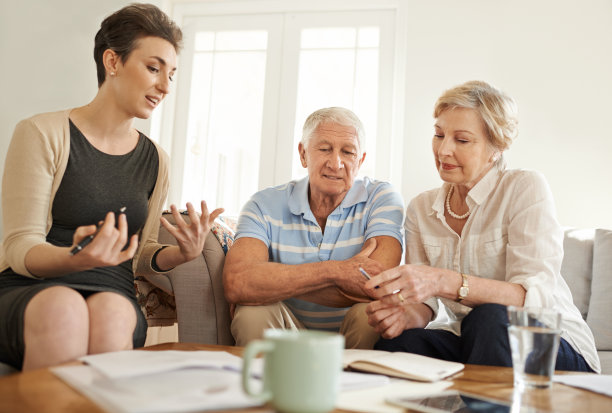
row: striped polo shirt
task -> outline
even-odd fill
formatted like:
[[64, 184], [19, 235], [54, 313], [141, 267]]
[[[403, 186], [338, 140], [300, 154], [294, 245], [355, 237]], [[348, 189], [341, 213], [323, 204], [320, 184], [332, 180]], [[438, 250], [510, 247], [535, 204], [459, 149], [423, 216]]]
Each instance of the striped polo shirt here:
[[[312, 213], [308, 200], [309, 180], [306, 178], [257, 192], [245, 205], [241, 212], [238, 222], [236, 238], [249, 237], [261, 240], [268, 246], [270, 261], [293, 265], [331, 260], [346, 260], [357, 254], [367, 239], [378, 236], [390, 236], [395, 238], [403, 245], [403, 230], [404, 208], [401, 195], [388, 183], [367, 178], [356, 179], [341, 204], [328, 216], [324, 234]], [[329, 307], [293, 298], [283, 301], [307, 328], [334, 331], [338, 331], [348, 308]]]

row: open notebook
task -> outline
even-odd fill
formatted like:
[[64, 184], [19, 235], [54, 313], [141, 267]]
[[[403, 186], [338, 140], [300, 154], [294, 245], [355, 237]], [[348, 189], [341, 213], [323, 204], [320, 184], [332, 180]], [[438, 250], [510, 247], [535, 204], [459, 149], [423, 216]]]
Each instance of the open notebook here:
[[345, 350], [343, 358], [344, 367], [356, 370], [419, 381], [432, 382], [438, 381], [453, 375], [463, 370], [464, 366], [462, 363], [446, 361], [410, 353], [398, 352], [390, 352], [374, 350]]

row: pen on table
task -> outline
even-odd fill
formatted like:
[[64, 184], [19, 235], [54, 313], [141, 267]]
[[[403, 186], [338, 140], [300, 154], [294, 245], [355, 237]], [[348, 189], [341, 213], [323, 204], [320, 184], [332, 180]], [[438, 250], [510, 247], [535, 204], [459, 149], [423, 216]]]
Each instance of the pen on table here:
[[[371, 280], [372, 278], [363, 268], [359, 267], [359, 270], [364, 277], [368, 280]], [[380, 286], [376, 286], [375, 289], [378, 289], [379, 287]]]
[[[92, 234], [82, 239], [76, 246], [71, 249], [70, 254], [70, 255], [74, 255], [81, 251], [86, 246], [92, 241], [99, 231], [101, 226], [102, 225], [98, 224], [97, 227], [96, 231]], [[118, 212], [114, 214], [117, 216], [120, 214], [125, 213], [126, 209], [125, 205], [124, 207], [120, 208]]]

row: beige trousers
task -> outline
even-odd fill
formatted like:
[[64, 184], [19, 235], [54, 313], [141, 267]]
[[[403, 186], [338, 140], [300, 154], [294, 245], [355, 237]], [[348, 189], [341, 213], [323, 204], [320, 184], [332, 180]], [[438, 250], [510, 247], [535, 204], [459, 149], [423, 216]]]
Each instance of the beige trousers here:
[[[246, 346], [251, 340], [262, 339], [264, 329], [271, 328], [297, 330], [306, 328], [283, 302], [262, 306], [237, 306], [231, 325], [231, 331], [238, 346]], [[345, 348], [371, 349], [380, 337], [368, 323], [365, 308], [367, 304], [359, 303], [352, 306], [345, 316], [340, 329], [340, 333], [345, 336]]]

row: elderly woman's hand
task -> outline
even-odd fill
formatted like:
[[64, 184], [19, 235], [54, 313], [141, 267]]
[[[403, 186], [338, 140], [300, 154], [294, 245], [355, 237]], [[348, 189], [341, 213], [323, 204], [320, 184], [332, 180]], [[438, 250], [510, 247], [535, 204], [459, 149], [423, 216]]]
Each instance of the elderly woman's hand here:
[[225, 210], [221, 208], [216, 209], [210, 214], [205, 201], [201, 201], [201, 214], [199, 217], [191, 203], [187, 203], [187, 209], [190, 222], [188, 225], [179, 212], [175, 205], [171, 205], [171, 211], [175, 221], [176, 226], [169, 223], [165, 218], [161, 217], [161, 222], [164, 227], [177, 241], [178, 249], [184, 261], [182, 262], [187, 262], [195, 258], [201, 253], [204, 246], [205, 240], [215, 219]]
[[369, 281], [364, 286], [372, 297], [380, 300], [386, 305], [414, 304], [421, 303], [430, 298], [438, 295], [440, 289], [441, 275], [439, 270], [435, 268], [427, 266], [407, 264], [389, 269], [375, 276]]
[[370, 303], [366, 308], [366, 313], [368, 316], [368, 324], [385, 339], [392, 339], [400, 335], [404, 330], [414, 328], [424, 328], [431, 319], [433, 312], [429, 307], [423, 304], [408, 304], [402, 305], [386, 304], [379, 300]]
[[408, 326], [408, 320], [403, 306], [391, 305], [384, 304], [382, 301], [372, 301], [366, 308], [366, 313], [368, 316], [368, 324], [373, 327], [376, 332], [380, 334], [382, 338], [391, 339], [400, 335]]

